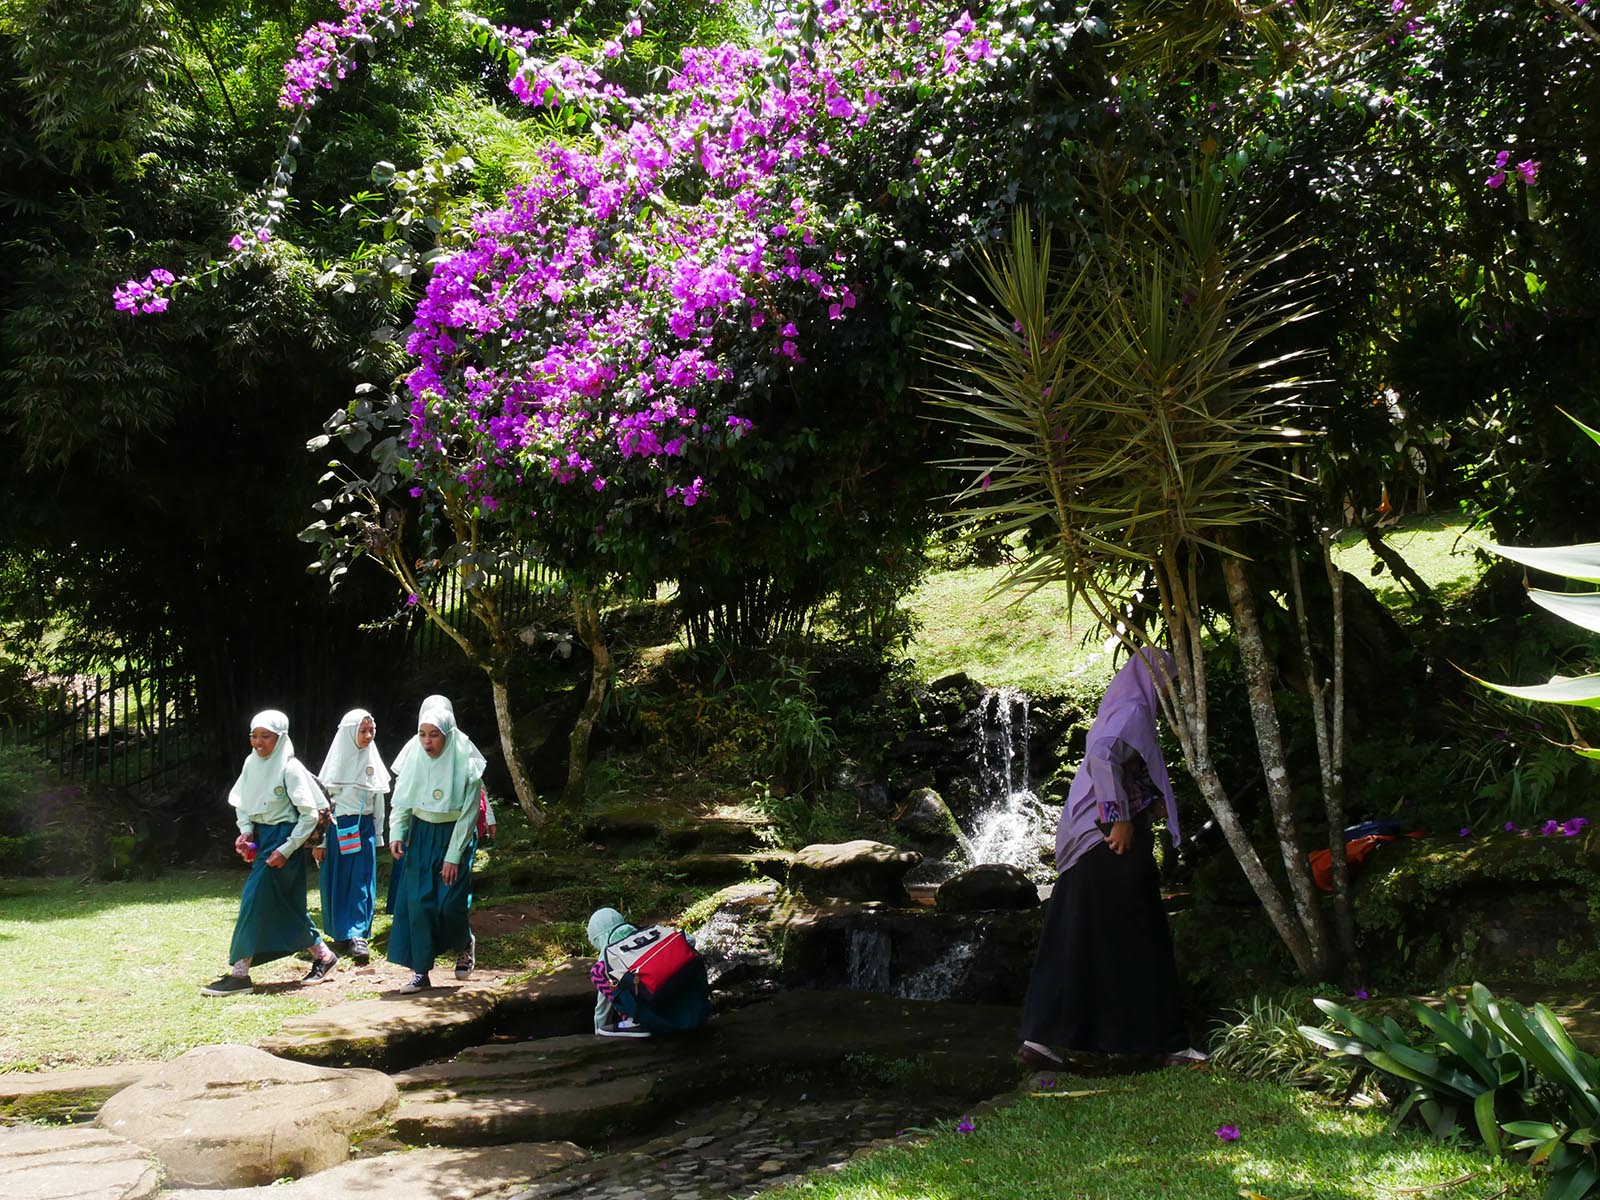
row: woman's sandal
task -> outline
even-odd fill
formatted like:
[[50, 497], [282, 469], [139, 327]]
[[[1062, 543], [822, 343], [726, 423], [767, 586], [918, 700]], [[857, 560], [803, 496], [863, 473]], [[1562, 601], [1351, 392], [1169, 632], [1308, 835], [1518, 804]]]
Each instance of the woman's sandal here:
[[1031, 1045], [1025, 1042], [1017, 1049], [1016, 1056], [1021, 1063], [1032, 1068], [1054, 1070], [1064, 1070], [1068, 1065], [1066, 1061], [1048, 1050]]

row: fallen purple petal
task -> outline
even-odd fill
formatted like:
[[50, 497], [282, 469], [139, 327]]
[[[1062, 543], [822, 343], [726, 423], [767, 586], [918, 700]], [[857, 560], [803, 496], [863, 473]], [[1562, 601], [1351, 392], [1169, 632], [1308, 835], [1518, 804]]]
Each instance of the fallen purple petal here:
[[1239, 1140], [1241, 1135], [1237, 1126], [1231, 1123], [1219, 1126], [1215, 1131], [1215, 1137], [1224, 1142], [1233, 1142]]

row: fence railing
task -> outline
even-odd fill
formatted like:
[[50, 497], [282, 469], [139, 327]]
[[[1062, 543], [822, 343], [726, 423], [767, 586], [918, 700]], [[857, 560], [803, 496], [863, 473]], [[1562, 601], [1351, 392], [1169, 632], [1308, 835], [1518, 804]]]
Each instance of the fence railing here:
[[122, 667], [101, 673], [60, 675], [40, 681], [35, 690], [36, 708], [20, 720], [0, 721], [0, 747], [26, 745], [38, 749], [53, 774], [133, 788], [151, 785], [189, 761], [195, 750], [195, 689], [192, 679], [169, 668]]
[[[529, 562], [503, 578], [495, 591], [495, 604], [506, 627], [513, 629], [531, 622], [538, 613], [563, 593], [566, 585], [559, 573], [540, 564]], [[477, 619], [469, 610], [467, 594], [458, 572], [450, 571], [436, 575], [429, 598], [454, 625], [470, 638], [476, 639], [483, 633]], [[411, 647], [413, 653], [420, 656], [430, 655], [443, 648], [454, 650], [456, 644], [429, 619], [419, 605], [414, 610]]]

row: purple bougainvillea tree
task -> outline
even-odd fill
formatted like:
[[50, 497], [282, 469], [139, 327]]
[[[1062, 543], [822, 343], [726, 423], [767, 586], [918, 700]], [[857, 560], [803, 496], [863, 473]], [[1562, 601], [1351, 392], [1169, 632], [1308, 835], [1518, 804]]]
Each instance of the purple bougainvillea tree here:
[[[533, 32], [471, 19], [486, 51], [508, 65], [511, 91], [552, 133], [500, 205], [445, 219], [437, 203], [429, 217], [439, 236], [405, 343], [402, 383], [388, 396], [372, 386], [328, 423], [314, 450], [338, 441], [347, 453], [328, 473], [336, 489], [305, 538], [321, 544], [335, 582], [356, 555], [371, 554], [492, 679], [506, 760], [522, 806], [537, 821], [543, 813], [513, 745], [504, 666], [515, 645], [495, 600], [501, 583], [533, 562], [556, 572], [570, 589], [579, 633], [596, 658], [589, 699], [572, 737], [568, 794], [581, 794], [588, 737], [608, 681], [598, 602], [605, 588], [649, 585], [683, 567], [665, 560], [675, 534], [727, 479], [743, 471], [763, 430], [744, 404], [751, 382], [804, 373], [840, 327], [886, 299], [884, 247], [897, 244], [896, 205], [842, 195], [829, 183], [889, 153], [900, 164], [895, 191], [932, 202], [959, 189], [957, 143], [987, 129], [959, 104], [1031, 58], [1035, 41], [1059, 47], [1093, 22], [1086, 14], [1059, 23], [1047, 4], [941, 9], [896, 0], [827, 0], [794, 11], [745, 43], [690, 47], [653, 87], [625, 87], [633, 44], [646, 36], [644, 15], [601, 30], [557, 23]], [[322, 93], [357, 68], [358, 52], [402, 31], [414, 16], [415, 0], [341, 0], [345, 18], [307, 30], [287, 71], [281, 102], [294, 113], [290, 144], [254, 218], [239, 230], [214, 272], [270, 249], [301, 136]], [[118, 290], [119, 308], [158, 314], [183, 287], [205, 280], [158, 269]], [[433, 582], [447, 572], [459, 579], [480, 630], [470, 634], [433, 600]], [[911, 113], [935, 112], [932, 143], [921, 143]], [[411, 174], [411, 216], [433, 200]], [[422, 554], [402, 529], [408, 513], [418, 514]], [[442, 185], [450, 164], [430, 164]]]

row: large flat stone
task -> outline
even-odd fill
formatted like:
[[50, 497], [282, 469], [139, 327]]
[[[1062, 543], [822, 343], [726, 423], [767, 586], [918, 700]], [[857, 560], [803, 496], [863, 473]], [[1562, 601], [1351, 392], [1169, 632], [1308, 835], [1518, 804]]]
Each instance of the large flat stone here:
[[[496, 1035], [541, 1038], [591, 1031], [596, 992], [589, 977], [589, 961], [585, 959], [497, 987], [494, 994], [493, 1030]], [[426, 1058], [439, 1057], [436, 1050]]]
[[394, 1120], [396, 1135], [409, 1142], [453, 1145], [519, 1141], [569, 1140], [595, 1146], [620, 1132], [643, 1132], [667, 1114], [743, 1088], [763, 1074], [799, 1079], [815, 1073], [833, 1075], [849, 1066], [846, 1060], [879, 1064], [902, 1084], [977, 1098], [1014, 1085], [1018, 1011], [1013, 1007], [939, 1004], [852, 992], [797, 991], [715, 1018], [708, 1028], [696, 1034], [638, 1040], [609, 1039], [585, 1035], [473, 1047], [452, 1059], [396, 1074], [403, 1098]]
[[72, 1120], [97, 1111], [108, 1098], [136, 1081], [158, 1064], [139, 1063], [70, 1070], [0, 1074], [0, 1117], [25, 1120]]
[[9, 1200], [147, 1200], [160, 1192], [162, 1176], [160, 1163], [151, 1153], [107, 1131], [88, 1127], [0, 1126], [0, 1192]]
[[275, 1035], [257, 1043], [266, 1052], [295, 1061], [333, 1066], [358, 1066], [390, 1070], [440, 1055], [445, 1055], [489, 1037], [495, 1001], [492, 988], [463, 988], [404, 995], [391, 992], [373, 999], [348, 1002], [288, 1019]]
[[152, 1071], [111, 1098], [102, 1109], [97, 1124], [159, 1156], [171, 1186], [215, 1188], [265, 1185], [283, 1177], [298, 1177], [333, 1167], [349, 1158], [352, 1137], [377, 1125], [397, 1106], [397, 1090], [388, 1077], [372, 1070], [335, 1070], [285, 1060], [244, 1045], [200, 1046]]
[[259, 1043], [263, 1050], [286, 1059], [329, 1066], [361, 1066], [393, 1071], [443, 1057], [498, 1035], [541, 1037], [589, 1029], [595, 994], [584, 963], [545, 972], [517, 982], [490, 987], [468, 985], [406, 995], [391, 992], [377, 998], [336, 1005], [287, 1020], [276, 1035]]
[[[309, 1177], [273, 1187], [269, 1200], [352, 1200], [357, 1197], [386, 1197], [395, 1200], [471, 1200], [485, 1196], [499, 1196], [588, 1157], [585, 1151], [570, 1143], [514, 1144], [486, 1147], [464, 1148], [429, 1148], [356, 1159]], [[204, 1200], [264, 1200], [268, 1194], [252, 1188], [204, 1192]]]

